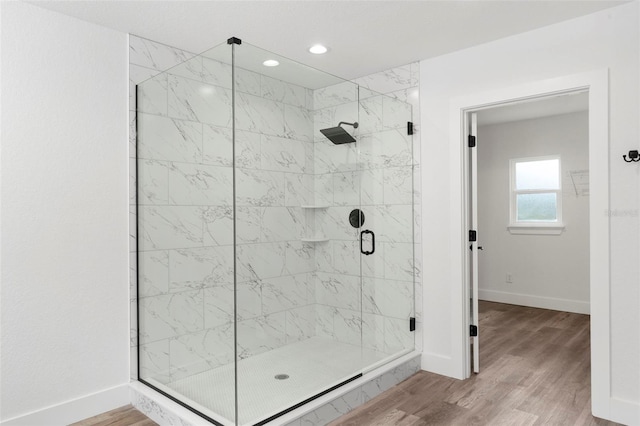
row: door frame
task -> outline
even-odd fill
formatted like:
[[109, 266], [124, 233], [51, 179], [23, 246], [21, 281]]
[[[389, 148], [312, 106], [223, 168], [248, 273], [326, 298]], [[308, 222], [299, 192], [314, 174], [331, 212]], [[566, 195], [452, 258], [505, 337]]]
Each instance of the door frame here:
[[470, 377], [469, 324], [469, 255], [467, 234], [469, 189], [467, 136], [466, 119], [469, 112], [551, 96], [585, 91], [589, 92], [589, 145], [590, 197], [589, 203], [590, 223], [590, 248], [591, 381], [592, 413], [599, 417], [610, 418], [611, 407], [610, 316], [610, 249], [609, 208], [609, 117], [608, 68], [590, 72], [531, 82], [525, 84], [457, 97], [450, 100], [450, 166], [451, 192], [450, 211], [452, 215], [451, 228], [452, 239], [450, 257], [451, 261], [452, 305], [451, 313], [452, 329], [452, 360], [458, 371], [456, 376], [466, 378]]

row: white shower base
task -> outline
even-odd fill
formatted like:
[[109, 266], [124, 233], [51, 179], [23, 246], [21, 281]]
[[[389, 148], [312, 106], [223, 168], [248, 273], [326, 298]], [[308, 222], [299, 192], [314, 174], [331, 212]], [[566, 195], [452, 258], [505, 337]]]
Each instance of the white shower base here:
[[[294, 343], [238, 362], [238, 402], [239, 424], [254, 424], [305, 400], [362, 372], [389, 359], [389, 355], [369, 349], [343, 343], [325, 337], [314, 337], [303, 341]], [[193, 407], [219, 421], [234, 425], [234, 365], [230, 364], [164, 385], [148, 380], [151, 384], [168, 393], [182, 395], [177, 399], [189, 399]], [[290, 377], [285, 380], [274, 379], [277, 374], [285, 374]]]

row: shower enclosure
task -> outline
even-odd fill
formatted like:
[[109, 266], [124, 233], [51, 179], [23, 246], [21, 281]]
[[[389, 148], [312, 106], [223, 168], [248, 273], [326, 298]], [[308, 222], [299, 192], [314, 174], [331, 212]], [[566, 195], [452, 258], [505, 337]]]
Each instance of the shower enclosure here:
[[[136, 91], [137, 145], [138, 379], [217, 425], [263, 424], [414, 349], [412, 326], [414, 313], [412, 138], [409, 134], [410, 105], [232, 38], [222, 44], [139, 84]], [[320, 131], [332, 129], [340, 134], [340, 142], [332, 142]], [[277, 60], [279, 66], [263, 66], [266, 60]]]

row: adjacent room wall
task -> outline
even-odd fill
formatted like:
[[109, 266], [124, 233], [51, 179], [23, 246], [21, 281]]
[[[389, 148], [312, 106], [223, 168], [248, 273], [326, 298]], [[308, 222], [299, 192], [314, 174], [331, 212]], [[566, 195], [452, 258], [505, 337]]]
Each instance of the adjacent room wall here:
[[20, 2], [2, 2], [2, 227], [2, 245], [1, 418], [4, 424], [66, 424], [126, 404], [129, 398], [128, 383], [127, 200], [127, 35]]
[[627, 415], [634, 414], [640, 418], [640, 334], [636, 332], [640, 324], [640, 250], [638, 210], [640, 205], [638, 167], [624, 162], [621, 156], [637, 146], [640, 139], [639, 106], [639, 66], [638, 1], [583, 17], [421, 62], [421, 80], [423, 196], [428, 202], [423, 203], [423, 241], [435, 242], [424, 246], [424, 281], [425, 345], [423, 369], [435, 369], [444, 373], [456, 371], [452, 361], [451, 312], [456, 301], [451, 299], [451, 289], [460, 283], [451, 283], [452, 269], [450, 258], [452, 239], [452, 234], [460, 225], [451, 221], [450, 201], [453, 194], [460, 194], [460, 188], [453, 188], [450, 183], [450, 144], [457, 142], [450, 140], [450, 103], [453, 98], [594, 70], [609, 69], [610, 179], [610, 211], [602, 212], [610, 220], [611, 268], [611, 365], [595, 366], [611, 371], [611, 401], [617, 401], [627, 408]]
[[[588, 188], [578, 180], [588, 172], [588, 111], [478, 127], [478, 219], [479, 245], [484, 248], [479, 254], [479, 295], [481, 300], [485, 300], [589, 314], [589, 203]], [[531, 235], [513, 234], [508, 231], [510, 195], [510, 159], [538, 156], [561, 155], [562, 221], [566, 227], [560, 235]], [[506, 283], [506, 273], [511, 275], [511, 283]]]

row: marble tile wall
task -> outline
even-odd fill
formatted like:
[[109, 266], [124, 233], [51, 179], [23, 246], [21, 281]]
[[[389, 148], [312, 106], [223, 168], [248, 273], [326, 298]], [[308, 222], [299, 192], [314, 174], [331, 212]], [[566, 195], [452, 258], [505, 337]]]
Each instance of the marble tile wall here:
[[[232, 362], [234, 354], [234, 269], [231, 66], [206, 56], [197, 56], [137, 37], [130, 36], [131, 90], [139, 83], [137, 96], [138, 122], [135, 113], [135, 92], [131, 99], [131, 144], [132, 194], [135, 194], [135, 162], [136, 124], [138, 149], [138, 210], [132, 197], [132, 224], [135, 231], [135, 213], [139, 218], [140, 235], [137, 241], [139, 251], [140, 367], [141, 375], [166, 383]], [[300, 205], [311, 203], [313, 168], [312, 114], [309, 109], [312, 91], [245, 70], [236, 70], [236, 210], [238, 225], [235, 267], [237, 283], [238, 355], [244, 358], [314, 335], [314, 246], [301, 241], [307, 226]], [[135, 233], [132, 238], [132, 312], [135, 308]], [[132, 348], [135, 353], [136, 325], [132, 324]]]
[[[418, 93], [418, 64], [414, 63], [354, 80], [360, 87], [348, 82], [314, 91], [315, 171], [317, 203], [327, 205], [327, 209], [317, 212], [316, 222], [330, 241], [316, 247], [316, 333], [345, 342], [354, 342], [361, 333], [366, 347], [390, 354], [409, 348], [421, 348], [420, 304], [413, 303], [422, 295], [419, 264], [420, 248], [419, 211], [420, 202], [419, 179], [419, 137], [407, 135], [406, 121], [417, 121], [419, 116]], [[350, 226], [347, 219], [350, 211], [358, 205], [362, 206], [365, 222], [362, 228], [375, 231], [377, 251], [371, 256], [360, 256], [358, 244], [358, 231]], [[357, 139], [357, 144], [334, 145], [320, 134], [319, 129], [336, 126], [340, 121], [357, 121], [361, 125], [355, 131], [345, 126]], [[418, 333], [408, 332], [408, 318], [416, 314]], [[361, 271], [363, 277], [361, 298], [358, 277]], [[357, 320], [362, 308], [362, 322]]]

